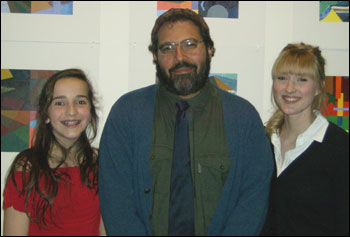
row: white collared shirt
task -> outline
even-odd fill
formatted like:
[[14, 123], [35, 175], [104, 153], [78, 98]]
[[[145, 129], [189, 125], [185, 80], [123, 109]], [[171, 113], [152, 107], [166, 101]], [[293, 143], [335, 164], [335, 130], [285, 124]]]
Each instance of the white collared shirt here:
[[277, 171], [277, 177], [295, 160], [311, 145], [313, 141], [316, 141], [322, 143], [324, 136], [329, 124], [328, 120], [319, 112], [317, 111], [315, 112], [316, 118], [310, 126], [301, 134], [297, 137], [296, 144], [296, 148], [292, 149], [285, 152], [284, 161], [282, 164], [281, 145], [279, 134], [273, 133], [271, 137], [271, 141], [274, 147], [274, 149]]

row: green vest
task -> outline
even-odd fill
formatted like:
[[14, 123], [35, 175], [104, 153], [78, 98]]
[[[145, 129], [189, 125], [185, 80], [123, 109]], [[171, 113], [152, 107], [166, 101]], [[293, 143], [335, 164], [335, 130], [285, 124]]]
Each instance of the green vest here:
[[[208, 82], [199, 94], [193, 98], [187, 100], [190, 106], [186, 111], [186, 115], [189, 121], [189, 131], [191, 162], [192, 176], [195, 189], [195, 235], [206, 235], [208, 230], [209, 225], [217, 204], [230, 167], [230, 160], [226, 138], [221, 100], [216, 87]], [[150, 157], [150, 164], [152, 176], [152, 186], [153, 194], [151, 224], [153, 235], [168, 235], [168, 214], [170, 191], [170, 184], [171, 168], [173, 152], [173, 142], [175, 118], [177, 112], [175, 103], [181, 99], [177, 96], [169, 92], [164, 87], [159, 86], [157, 93], [154, 120], [152, 134], [152, 141]]]

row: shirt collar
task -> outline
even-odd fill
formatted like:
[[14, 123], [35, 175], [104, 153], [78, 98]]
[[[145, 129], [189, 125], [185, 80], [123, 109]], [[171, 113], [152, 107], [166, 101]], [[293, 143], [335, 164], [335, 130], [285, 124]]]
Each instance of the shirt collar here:
[[[314, 140], [318, 142], [322, 143], [327, 129], [329, 124], [328, 120], [318, 111], [314, 111], [316, 118], [313, 122], [303, 133], [298, 136], [297, 140], [297, 144], [298, 146], [298, 141], [300, 141], [304, 139]], [[279, 134], [275, 132], [271, 136], [271, 141], [273, 145], [280, 147], [280, 139]]]
[[321, 143], [322, 143], [323, 139], [329, 123], [327, 119], [318, 111], [314, 111], [316, 118], [306, 131], [298, 136], [298, 138], [301, 137], [306, 137], [309, 139], [317, 141]]

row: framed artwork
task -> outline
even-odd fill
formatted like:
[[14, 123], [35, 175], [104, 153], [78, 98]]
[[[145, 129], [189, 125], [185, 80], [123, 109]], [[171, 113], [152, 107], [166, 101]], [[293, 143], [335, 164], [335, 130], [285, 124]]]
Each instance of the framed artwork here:
[[324, 109], [323, 114], [329, 121], [334, 123], [340, 127], [347, 131], [349, 130], [349, 76], [326, 76], [326, 94], [327, 92], [326, 101], [326, 106]]
[[38, 14], [51, 14], [68, 15], [72, 15], [73, 13], [73, 1], [1, 1], [1, 13], [15, 13]]
[[200, 15], [204, 17], [227, 18], [238, 18], [238, 11], [239, 1], [157, 1], [157, 15], [159, 16], [168, 10], [172, 8], [179, 8], [190, 9], [194, 11]]
[[349, 1], [320, 1], [320, 21], [323, 22], [349, 22]]
[[229, 92], [235, 94], [237, 94], [237, 74], [231, 73], [210, 73], [209, 76], [209, 81], [220, 88], [221, 89]]
[[35, 132], [36, 122], [37, 104], [39, 95], [44, 84], [50, 76], [57, 71], [41, 70], [23, 70], [1, 69], [1, 152], [18, 152], [31, 147], [31, 143], [33, 140]]

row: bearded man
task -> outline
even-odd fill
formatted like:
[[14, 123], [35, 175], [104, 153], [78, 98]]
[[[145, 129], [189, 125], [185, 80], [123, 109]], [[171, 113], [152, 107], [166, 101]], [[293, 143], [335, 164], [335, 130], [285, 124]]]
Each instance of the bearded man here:
[[267, 213], [269, 188], [273, 167], [271, 150], [260, 118], [254, 107], [244, 99], [219, 89], [208, 80], [210, 64], [215, 52], [214, 43], [210, 36], [208, 26], [202, 17], [190, 10], [182, 9], [171, 9], [157, 19], [152, 32], [150, 49], [157, 71], [158, 82], [154, 85], [131, 92], [121, 97], [113, 106], [106, 123], [100, 143], [99, 183], [101, 210], [104, 222], [108, 235], [254, 235], [260, 234]]

